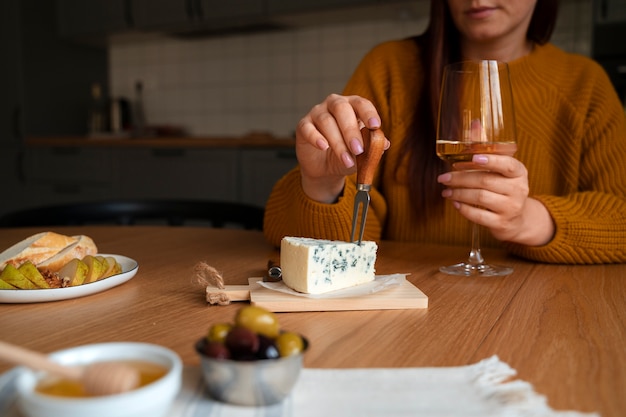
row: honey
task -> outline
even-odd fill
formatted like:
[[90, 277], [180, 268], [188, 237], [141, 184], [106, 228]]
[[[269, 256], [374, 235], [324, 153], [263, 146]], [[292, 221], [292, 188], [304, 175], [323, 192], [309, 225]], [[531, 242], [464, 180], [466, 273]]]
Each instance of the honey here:
[[[81, 382], [64, 378], [50, 377], [43, 378], [34, 389], [39, 393], [56, 396], [80, 398], [94, 397], [94, 395], [86, 391], [84, 386]], [[138, 372], [140, 378], [140, 382], [137, 388], [145, 386], [161, 378], [168, 372], [164, 366], [150, 362], [140, 361], [115, 361], [121, 363], [133, 368]]]

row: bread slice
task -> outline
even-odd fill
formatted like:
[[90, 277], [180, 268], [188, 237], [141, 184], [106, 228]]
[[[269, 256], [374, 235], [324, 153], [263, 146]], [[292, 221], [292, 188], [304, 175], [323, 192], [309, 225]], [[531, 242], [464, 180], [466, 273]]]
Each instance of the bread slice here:
[[16, 267], [20, 266], [25, 262], [29, 260], [36, 265], [45, 261], [55, 255], [68, 246], [77, 242], [77, 238], [48, 231], [35, 234], [17, 243], [4, 251], [0, 255], [0, 272], [9, 263]]
[[98, 250], [96, 245], [92, 239], [85, 235], [72, 236], [76, 239], [76, 242], [72, 243], [50, 258], [36, 265], [39, 269], [54, 272], [58, 271], [71, 260], [75, 258], [82, 259], [88, 255], [96, 255]]

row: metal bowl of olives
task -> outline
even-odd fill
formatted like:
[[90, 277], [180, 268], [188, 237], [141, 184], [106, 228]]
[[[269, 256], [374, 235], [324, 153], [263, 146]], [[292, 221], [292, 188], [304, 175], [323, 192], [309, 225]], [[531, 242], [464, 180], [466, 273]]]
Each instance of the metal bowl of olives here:
[[247, 406], [263, 406], [279, 403], [287, 397], [298, 379], [303, 363], [303, 356], [308, 348], [308, 341], [299, 334], [281, 330], [274, 314], [264, 309], [254, 306], [245, 306], [238, 311], [234, 323], [218, 323], [210, 326], [206, 336], [196, 342], [195, 348], [200, 358], [202, 372], [208, 395], [217, 400], [231, 404]]

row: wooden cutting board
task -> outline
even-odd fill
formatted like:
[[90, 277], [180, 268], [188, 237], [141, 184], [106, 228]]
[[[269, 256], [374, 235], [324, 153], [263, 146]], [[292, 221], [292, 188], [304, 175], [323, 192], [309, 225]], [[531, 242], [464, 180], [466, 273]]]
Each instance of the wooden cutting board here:
[[242, 300], [249, 299], [251, 304], [262, 307], [274, 312], [334, 311], [359, 310], [408, 309], [423, 309], [428, 307], [428, 297], [418, 288], [406, 280], [400, 285], [364, 296], [340, 298], [309, 298], [280, 292], [268, 289], [258, 284], [261, 278], [249, 278], [249, 285], [227, 286], [225, 292], [231, 295], [231, 300]]

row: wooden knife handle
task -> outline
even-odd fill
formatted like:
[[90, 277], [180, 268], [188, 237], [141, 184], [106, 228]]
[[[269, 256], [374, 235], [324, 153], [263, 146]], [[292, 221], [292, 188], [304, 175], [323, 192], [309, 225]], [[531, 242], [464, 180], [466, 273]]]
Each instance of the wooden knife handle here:
[[364, 126], [361, 130], [364, 146], [364, 152], [356, 156], [357, 174], [357, 184], [363, 184], [372, 185], [374, 174], [384, 151], [385, 141], [385, 136], [381, 129], [377, 129], [371, 130]]

